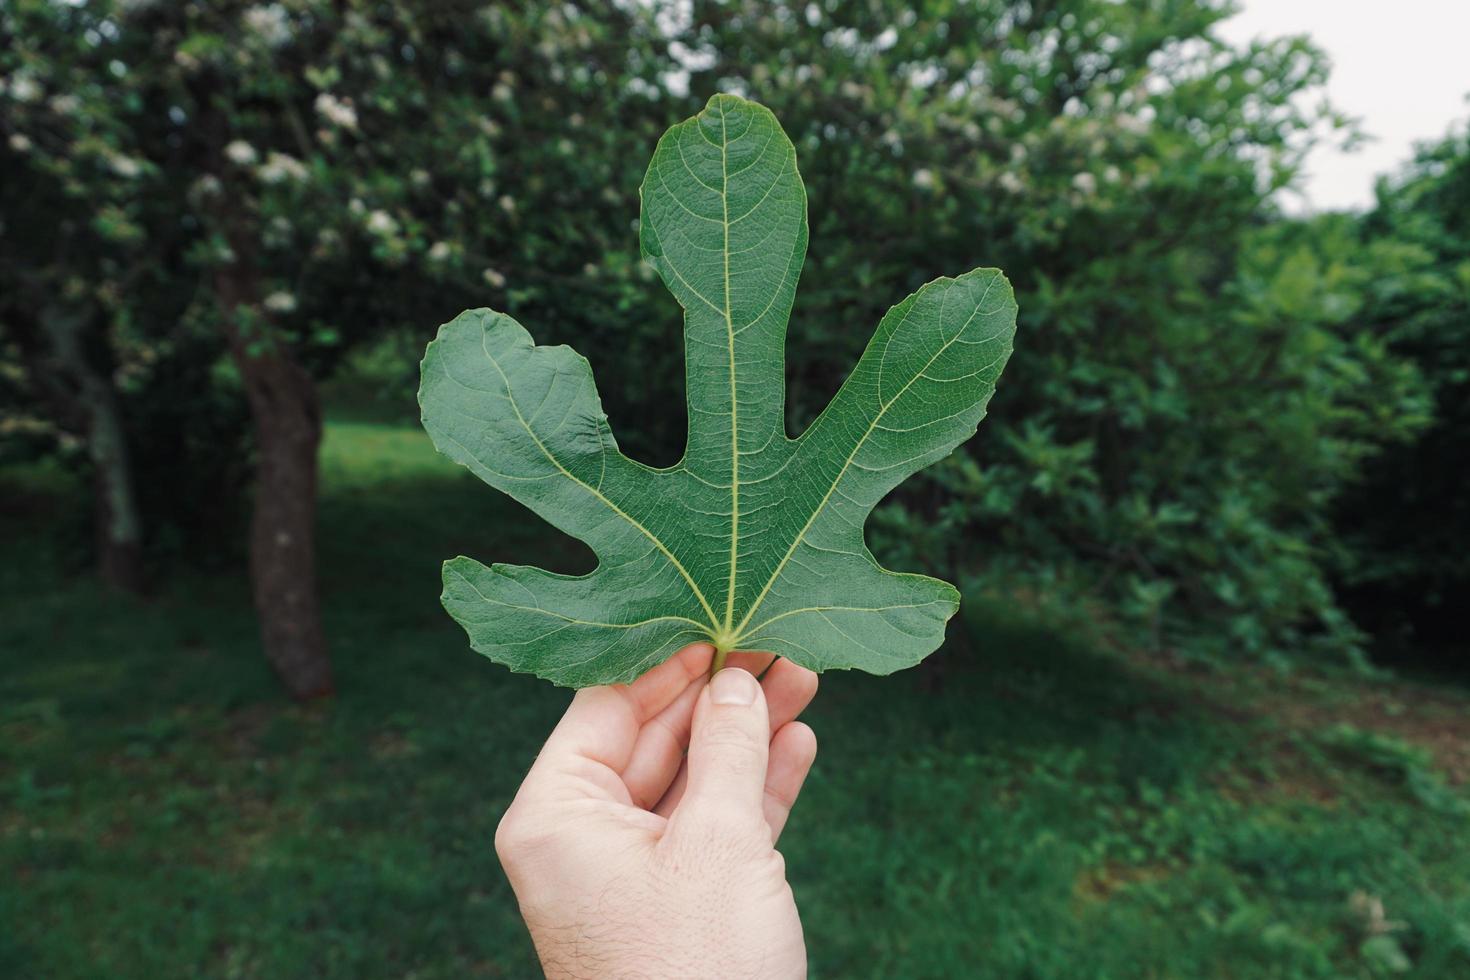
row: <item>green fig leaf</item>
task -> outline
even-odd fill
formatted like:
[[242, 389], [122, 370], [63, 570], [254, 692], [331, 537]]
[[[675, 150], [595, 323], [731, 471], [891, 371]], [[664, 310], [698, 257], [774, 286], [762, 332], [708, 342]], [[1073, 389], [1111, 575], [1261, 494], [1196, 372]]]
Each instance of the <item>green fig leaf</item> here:
[[889, 310], [851, 374], [823, 413], [795, 440], [785, 433], [784, 336], [807, 246], [806, 196], [792, 144], [769, 109], [739, 98], [719, 94], [700, 114], [671, 128], [659, 141], [641, 190], [641, 249], [683, 307], [689, 431], [685, 456], [672, 467], [657, 470], [622, 455], [609, 426], [587, 361], [568, 347], [542, 347], [510, 316], [485, 309], [468, 311], [442, 327], [423, 359], [420, 395], [423, 423], [438, 450], [592, 549], [600, 564], [589, 574], [570, 577], [523, 565], [485, 565], [463, 556], [444, 563], [442, 603], [467, 632], [473, 649], [510, 668], [574, 687], [629, 681], [691, 642], [774, 653], [814, 670], [857, 668], [882, 675], [914, 664], [939, 646], [960, 595], [948, 582], [880, 568], [864, 544], [864, 521], [882, 498], [911, 474], [948, 454], [974, 433], [1012, 348], [1016, 308], [1010, 284], [997, 269], [982, 269], [930, 282]]

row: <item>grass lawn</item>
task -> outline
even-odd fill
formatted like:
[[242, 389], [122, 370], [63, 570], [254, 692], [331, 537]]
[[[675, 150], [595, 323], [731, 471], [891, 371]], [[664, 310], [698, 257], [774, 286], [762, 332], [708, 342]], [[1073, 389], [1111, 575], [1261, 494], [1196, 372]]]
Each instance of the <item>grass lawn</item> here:
[[[85, 506], [67, 481], [43, 468], [0, 475], [0, 978], [532, 977], [535, 963], [490, 846], [495, 823], [568, 694], [477, 658], [437, 603], [439, 560], [457, 554], [585, 570], [592, 558], [434, 454], [413, 426], [335, 421], [324, 448], [321, 579], [340, 692], [332, 702], [297, 708], [283, 701], [259, 653], [242, 574], [201, 573], [172, 582], [145, 603], [107, 595], [67, 565], [56, 526], [68, 509]], [[940, 677], [918, 670], [883, 679], [831, 673], [808, 717], [823, 743], [817, 766], [783, 840], [817, 978], [1470, 977], [1470, 691], [1315, 672], [1280, 675], [1252, 667], [1213, 668], [1116, 651], [1007, 597], [967, 597], [968, 652], [947, 653]]]

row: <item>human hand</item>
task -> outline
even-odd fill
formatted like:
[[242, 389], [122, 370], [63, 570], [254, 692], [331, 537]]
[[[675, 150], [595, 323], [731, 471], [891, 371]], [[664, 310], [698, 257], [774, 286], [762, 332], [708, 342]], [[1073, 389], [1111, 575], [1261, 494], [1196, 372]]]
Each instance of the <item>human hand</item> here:
[[806, 977], [803, 933], [782, 859], [774, 846], [816, 754], [815, 735], [795, 718], [816, 693], [817, 674], [768, 654], [732, 653], [724, 670], [708, 679], [713, 649], [696, 643], [630, 684], [581, 690], [545, 744], [499, 826], [495, 843], [548, 978], [674, 980]]

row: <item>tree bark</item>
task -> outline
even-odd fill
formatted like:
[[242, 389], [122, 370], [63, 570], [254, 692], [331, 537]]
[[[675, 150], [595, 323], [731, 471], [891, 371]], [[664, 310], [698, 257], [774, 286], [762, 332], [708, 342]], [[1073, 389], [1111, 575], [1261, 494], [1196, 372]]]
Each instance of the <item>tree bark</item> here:
[[10, 311], [10, 320], [41, 397], [48, 403], [59, 424], [82, 436], [92, 464], [95, 554], [98, 575], [109, 587], [140, 595], [147, 587], [143, 564], [142, 525], [121, 409], [105, 369], [95, 365], [89, 357], [85, 334], [90, 323], [93, 330], [106, 330], [99, 315], [45, 307], [33, 316]]
[[135, 594], [146, 591], [143, 565], [141, 523], [120, 408], [113, 390], [101, 379], [88, 374], [83, 389], [83, 399], [88, 416], [88, 449], [93, 464], [94, 520], [98, 569], [101, 579], [112, 587]]
[[214, 278], [232, 358], [242, 378], [255, 428], [257, 447], [257, 467], [250, 542], [250, 567], [253, 595], [265, 654], [292, 697], [300, 701], [327, 695], [333, 692], [332, 670], [320, 618], [315, 565], [316, 495], [321, 419], [315, 384], [308, 371], [294, 360], [284, 343], [272, 336], [260, 304], [258, 278], [246, 263], [234, 263], [219, 270]]

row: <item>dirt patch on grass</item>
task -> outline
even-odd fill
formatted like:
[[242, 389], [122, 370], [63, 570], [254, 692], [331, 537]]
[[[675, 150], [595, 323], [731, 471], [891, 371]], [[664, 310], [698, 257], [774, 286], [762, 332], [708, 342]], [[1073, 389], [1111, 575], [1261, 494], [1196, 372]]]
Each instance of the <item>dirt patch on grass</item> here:
[[1275, 707], [1277, 711], [1287, 716], [1291, 724], [1306, 730], [1320, 730], [1324, 727], [1345, 724], [1390, 735], [1426, 749], [1432, 754], [1437, 767], [1454, 786], [1470, 785], [1470, 698], [1457, 697], [1419, 685], [1402, 682], [1389, 682], [1381, 690], [1364, 682], [1348, 702], [1340, 704], [1322, 704], [1305, 701], [1286, 702]]
[[1342, 725], [1388, 735], [1423, 748], [1432, 755], [1436, 767], [1453, 786], [1470, 786], [1470, 694], [1389, 677], [1366, 677], [1346, 671], [1337, 672], [1303, 669], [1285, 673], [1264, 666], [1235, 664], [1213, 669], [1166, 654], [1136, 655], [1132, 659], [1151, 669], [1169, 674], [1214, 715], [1234, 721], [1262, 723], [1261, 746], [1284, 772], [1298, 772], [1304, 779], [1307, 796], [1320, 795], [1292, 743], [1292, 736], [1313, 737]]
[[1241, 805], [1250, 805], [1266, 800], [1289, 800], [1309, 803], [1321, 807], [1333, 807], [1341, 800], [1341, 788], [1333, 772], [1327, 771], [1303, 754], [1298, 740], [1289, 734], [1274, 732], [1260, 732], [1252, 743], [1256, 752], [1242, 764], [1233, 766], [1213, 776], [1212, 783], [1222, 797]]
[[1078, 875], [1073, 886], [1074, 897], [1080, 901], [1107, 902], [1117, 892], [1127, 887], [1159, 881], [1171, 875], [1171, 869], [1160, 863], [1132, 865], [1109, 861], [1100, 866], [1087, 869]]
[[1277, 727], [1305, 735], [1315, 735], [1343, 725], [1392, 736], [1430, 751], [1436, 766], [1453, 786], [1470, 785], [1470, 701], [1408, 683], [1396, 681], [1350, 681], [1326, 697], [1301, 690], [1290, 690], [1290, 680], [1280, 694], [1269, 695], [1256, 705], [1261, 715], [1270, 718]]

